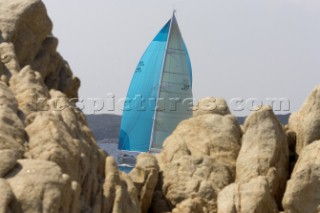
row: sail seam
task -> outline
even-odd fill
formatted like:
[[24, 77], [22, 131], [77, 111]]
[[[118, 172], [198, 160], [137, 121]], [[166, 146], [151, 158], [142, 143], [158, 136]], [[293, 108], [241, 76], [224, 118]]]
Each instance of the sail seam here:
[[156, 110], [154, 114], [152, 130], [150, 139], [151, 139], [149, 148], [149, 152], [151, 151], [153, 144], [154, 133], [155, 123], [155, 119], [157, 115], [157, 110], [158, 100], [160, 93], [160, 91], [161, 87], [160, 87], [162, 79], [163, 79], [164, 68], [167, 58], [167, 54], [168, 46], [170, 41], [171, 35], [171, 31], [173, 19], [173, 15], [170, 21], [170, 24], [168, 34], [167, 41], [164, 53], [165, 53], [164, 59], [162, 65], [161, 73], [159, 82], [157, 98], [155, 109]]

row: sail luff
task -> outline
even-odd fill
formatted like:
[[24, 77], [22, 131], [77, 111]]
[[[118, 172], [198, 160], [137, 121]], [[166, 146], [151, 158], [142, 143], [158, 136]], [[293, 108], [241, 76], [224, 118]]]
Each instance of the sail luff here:
[[184, 42], [175, 16], [172, 16], [171, 25], [170, 38], [168, 39], [168, 43], [166, 51], [166, 60], [164, 64], [159, 91], [158, 101], [161, 105], [161, 109], [155, 114], [154, 125], [151, 148], [152, 153], [162, 149], [162, 145], [164, 141], [172, 132], [181, 121], [190, 118], [192, 115], [192, 110], [189, 109], [192, 104], [192, 70], [191, 65], [187, 49]]
[[152, 129], [150, 140], [149, 152], [151, 151], [153, 142], [155, 126], [155, 123], [158, 110], [157, 107], [159, 102], [160, 88], [161, 88], [160, 86], [163, 78], [164, 68], [166, 61], [167, 57], [167, 53], [168, 45], [170, 41], [171, 36], [171, 32], [172, 24], [174, 16], [174, 12], [171, 18], [169, 30], [168, 34], [167, 41], [164, 53], [165, 54], [164, 59], [162, 65], [161, 74], [159, 80], [158, 94], [157, 95], [156, 106], [153, 120]]

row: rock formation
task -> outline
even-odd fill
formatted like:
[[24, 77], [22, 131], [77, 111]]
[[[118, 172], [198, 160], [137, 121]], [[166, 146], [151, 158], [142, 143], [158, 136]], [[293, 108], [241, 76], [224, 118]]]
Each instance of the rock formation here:
[[283, 204], [285, 212], [292, 213], [312, 213], [320, 211], [320, 155], [319, 157], [320, 149], [320, 139], [308, 145], [302, 149], [299, 159], [294, 169], [290, 179], [287, 184], [287, 188], [283, 200]]
[[[106, 153], [97, 146], [92, 134], [86, 123], [83, 113], [76, 108], [72, 98], [76, 98], [80, 82], [72, 73], [68, 65], [56, 50], [58, 42], [51, 32], [52, 24], [47, 14], [44, 4], [39, 0], [0, 0], [0, 80], [0, 120], [0, 155], [1, 164], [0, 169], [1, 187], [0, 192], [3, 196], [0, 208], [1, 212], [69, 212], [104, 212], [105, 207], [109, 205], [114, 212], [140, 212], [139, 206], [138, 195], [134, 196], [131, 192], [136, 188], [128, 176], [117, 171], [113, 172], [110, 166], [105, 170], [106, 160], [108, 165], [109, 160]], [[106, 184], [112, 185], [108, 181], [110, 176], [118, 176], [113, 183], [116, 187], [116, 197], [108, 200]], [[129, 190], [130, 182], [132, 190]]]
[[252, 179], [247, 182], [239, 183], [235, 183], [231, 184], [226, 187], [219, 193], [218, 202], [218, 213], [254, 213], [258, 212], [271, 213], [279, 213], [278, 208], [273, 197], [270, 192], [269, 182], [265, 176], [259, 176]]
[[272, 111], [271, 107], [266, 106], [251, 114], [246, 120], [244, 126], [244, 134], [242, 140], [242, 145], [236, 165], [236, 183], [246, 183], [258, 176], [265, 176], [269, 183], [271, 193], [278, 203], [281, 204], [282, 197], [288, 176], [289, 153], [286, 135], [281, 125]]
[[[221, 113], [215, 110], [207, 110], [200, 113], [195, 113], [193, 118], [181, 122], [171, 136], [166, 139], [163, 146], [163, 150], [159, 157], [163, 178], [163, 183], [162, 190], [167, 200], [173, 208], [176, 207], [172, 212], [178, 212], [183, 210], [185, 212], [194, 212], [201, 206], [203, 212], [216, 212], [216, 201], [218, 192], [226, 186], [234, 181], [235, 175], [235, 164], [240, 148], [241, 130], [234, 116], [229, 114]], [[224, 111], [228, 110], [225, 104]]]
[[306, 146], [316, 140], [320, 140], [320, 130], [319, 132], [320, 126], [320, 86], [317, 86], [306, 100], [301, 108], [298, 112], [294, 113], [290, 116], [289, 121], [288, 127], [295, 132], [296, 136], [296, 150], [297, 154], [300, 154], [301, 150]]
[[129, 175], [135, 186], [138, 191], [138, 197], [140, 201], [140, 208], [142, 213], [148, 213], [152, 200], [156, 185], [157, 185], [159, 174], [159, 168], [157, 160], [153, 155], [149, 154], [140, 154], [137, 158], [137, 162], [135, 168], [131, 171]]
[[77, 182], [72, 182], [71, 178], [67, 174], [63, 174], [59, 166], [52, 162], [37, 160], [19, 160], [15, 168], [5, 177], [10, 186], [15, 197], [11, 202], [11, 206], [12, 212], [79, 212], [79, 204], [78, 202], [80, 194], [80, 189]]
[[[242, 139], [242, 143], [239, 155], [236, 164], [236, 179], [234, 183], [226, 187], [219, 193], [218, 204], [218, 212], [224, 213], [233, 212], [243, 213], [258, 212], [278, 212], [281, 208], [281, 201], [285, 188], [288, 175], [288, 162], [289, 160], [287, 138], [284, 130], [269, 106], [264, 106], [255, 112], [246, 119], [243, 129], [244, 133]], [[277, 207], [276, 200], [278, 204]]]
[[105, 170], [106, 172], [106, 176], [105, 181], [103, 187], [103, 192], [104, 196], [102, 204], [102, 208], [96, 212], [129, 213], [141, 213], [138, 197], [139, 196], [138, 191], [135, 187], [134, 184], [127, 174], [118, 171], [117, 166], [115, 160], [111, 157], [106, 158], [106, 166]]

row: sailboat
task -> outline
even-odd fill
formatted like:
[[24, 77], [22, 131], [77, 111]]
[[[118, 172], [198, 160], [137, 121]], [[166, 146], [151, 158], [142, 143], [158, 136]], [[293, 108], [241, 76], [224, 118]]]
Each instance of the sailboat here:
[[134, 72], [124, 105], [120, 131], [118, 150], [123, 153], [137, 153], [146, 152], [157, 153], [161, 151], [163, 142], [173, 131], [180, 122], [192, 116], [192, 70], [188, 52], [180, 31], [174, 12], [171, 18], [154, 38], [142, 56]]

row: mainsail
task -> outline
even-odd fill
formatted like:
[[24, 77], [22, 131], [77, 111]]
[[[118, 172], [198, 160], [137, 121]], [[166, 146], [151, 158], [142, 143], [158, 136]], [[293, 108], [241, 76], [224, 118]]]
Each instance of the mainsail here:
[[133, 76], [124, 105], [124, 109], [122, 117], [118, 149], [125, 151], [142, 152], [157, 151], [161, 149], [163, 142], [172, 132], [181, 121], [192, 116], [192, 73], [190, 59], [177, 22], [175, 15], [173, 14], [172, 18], [168, 21], [152, 41], [140, 60]]

